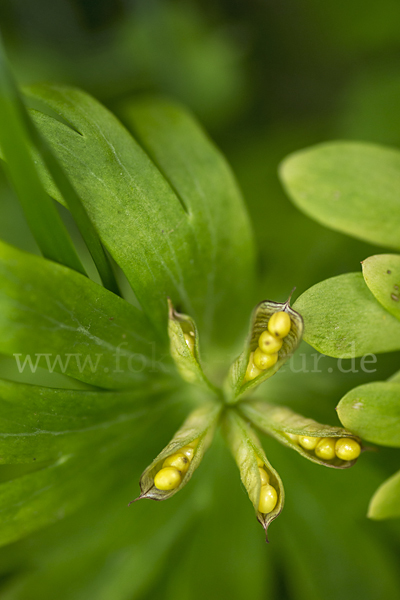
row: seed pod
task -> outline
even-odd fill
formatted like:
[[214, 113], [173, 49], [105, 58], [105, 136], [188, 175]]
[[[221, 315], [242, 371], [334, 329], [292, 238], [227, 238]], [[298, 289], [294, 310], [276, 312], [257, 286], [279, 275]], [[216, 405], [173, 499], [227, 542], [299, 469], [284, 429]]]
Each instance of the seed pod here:
[[[268, 542], [267, 531], [269, 524], [281, 513], [284, 503], [284, 490], [282, 482], [277, 472], [268, 461], [261, 445], [254, 431], [238, 413], [235, 409], [227, 409], [224, 415], [222, 425], [224, 436], [239, 468], [240, 476], [255, 510], [257, 518], [265, 530], [267, 543]], [[266, 514], [259, 511], [261, 488], [266, 485], [272, 485], [277, 495], [276, 504], [272, 510]], [[261, 467], [270, 481], [266, 484], [262, 483]]]
[[[297, 348], [301, 340], [303, 332], [303, 320], [301, 316], [289, 306], [290, 297], [286, 303], [278, 303], [270, 301], [264, 301], [257, 305], [252, 315], [249, 335], [242, 353], [234, 362], [231, 367], [227, 378], [224, 385], [224, 391], [227, 402], [232, 404], [238, 401], [239, 397], [244, 393], [257, 386], [276, 373]], [[245, 376], [251, 353], [256, 351], [259, 346], [261, 334], [268, 330], [268, 324], [272, 315], [279, 312], [284, 312], [289, 315], [291, 322], [291, 328], [287, 336], [282, 339], [282, 345], [277, 352], [278, 356], [276, 363], [268, 369], [264, 370], [257, 376], [250, 380]]]
[[[135, 500], [147, 498], [158, 500], [165, 500], [169, 498], [182, 488], [189, 481], [195, 470], [199, 465], [205, 452], [211, 444], [221, 411], [221, 404], [214, 402], [209, 402], [192, 412], [167, 446], [144, 471], [140, 480], [141, 495]], [[176, 486], [169, 489], [158, 489], [153, 481], [160, 470], [173, 469], [179, 470], [178, 460], [174, 465], [165, 464], [170, 462], [169, 457], [176, 457], [181, 454], [189, 458], [189, 465], [186, 471], [180, 470], [181, 480], [174, 479]]]
[[210, 383], [204, 374], [201, 364], [199, 351], [198, 334], [194, 320], [186, 315], [176, 312], [170, 300], [168, 300], [169, 308], [168, 332], [170, 340], [170, 349], [171, 355], [182, 378], [189, 383], [197, 385], [210, 392], [214, 395], [218, 394], [215, 387]]
[[[354, 465], [358, 457], [347, 460], [340, 459], [336, 452], [330, 460], [316, 454], [316, 448], [326, 438], [333, 439], [333, 449], [337, 440], [344, 439], [354, 440], [360, 447], [361, 452], [365, 450], [362, 446], [360, 439], [349, 431], [340, 427], [333, 427], [321, 424], [313, 420], [304, 417], [283, 406], [270, 404], [259, 401], [245, 402], [240, 404], [240, 412], [255, 426], [263, 432], [268, 434], [279, 440], [282, 444], [295, 450], [304, 457], [311, 461], [324, 466], [341, 469], [350, 467]], [[301, 438], [310, 439], [303, 446], [300, 442]], [[312, 441], [313, 437], [317, 440], [314, 445]]]

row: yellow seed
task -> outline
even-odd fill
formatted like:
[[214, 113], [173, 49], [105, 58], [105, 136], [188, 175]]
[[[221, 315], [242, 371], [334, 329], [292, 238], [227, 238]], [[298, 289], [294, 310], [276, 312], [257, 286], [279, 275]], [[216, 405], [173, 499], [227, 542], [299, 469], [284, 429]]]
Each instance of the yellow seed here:
[[256, 366], [253, 361], [254, 355], [253, 351], [250, 355], [248, 364], [245, 376], [244, 381], [250, 381], [254, 379], [262, 373], [262, 371], [257, 367]]
[[315, 449], [315, 454], [320, 458], [326, 460], [332, 460], [335, 456], [335, 438], [322, 438], [318, 443]]
[[197, 447], [199, 440], [198, 438], [194, 440], [187, 444], [188, 447], [195, 448]]
[[299, 444], [304, 448], [308, 450], [314, 450], [319, 442], [320, 442], [321, 438], [317, 437], [305, 436], [299, 436]]
[[266, 514], [272, 512], [276, 505], [277, 501], [277, 493], [274, 487], [268, 484], [262, 486], [261, 489], [258, 509], [260, 513]]
[[261, 485], [263, 486], [269, 483], [269, 476], [266, 471], [262, 468], [259, 467], [260, 478], [261, 480]]
[[266, 354], [275, 354], [281, 349], [282, 345], [282, 340], [276, 337], [266, 330], [262, 332], [259, 338], [259, 347], [262, 352]]
[[268, 325], [268, 329], [271, 334], [277, 337], [282, 338], [288, 335], [291, 328], [291, 321], [290, 316], [285, 311], [280, 311], [273, 314], [269, 320]]
[[299, 441], [299, 435], [294, 434], [286, 432], [285, 431], [285, 436], [292, 441], [296, 443], [300, 442]]
[[169, 456], [165, 459], [163, 463], [163, 467], [174, 467], [179, 470], [182, 474], [186, 473], [189, 467], [190, 462], [187, 456], [181, 452]]
[[259, 347], [257, 348], [254, 353], [253, 361], [256, 367], [261, 370], [265, 370], [270, 368], [276, 363], [278, 358], [278, 354], [264, 354]]
[[359, 456], [361, 452], [361, 448], [359, 444], [356, 440], [349, 438], [341, 438], [337, 440], [335, 447], [336, 456], [342, 460], [348, 461], [355, 460]]
[[181, 474], [177, 468], [171, 467], [165, 467], [160, 470], [154, 477], [154, 484], [157, 489], [161, 490], [166, 491], [174, 489], [180, 485], [181, 481]]
[[184, 333], [184, 337], [187, 345], [192, 353], [194, 352], [195, 341], [193, 336], [187, 333]]
[[263, 467], [264, 465], [264, 463], [259, 456], [256, 456], [257, 464], [259, 467]]
[[180, 448], [179, 452], [182, 453], [188, 458], [189, 462], [192, 460], [194, 452], [194, 449], [188, 445], [187, 446]]

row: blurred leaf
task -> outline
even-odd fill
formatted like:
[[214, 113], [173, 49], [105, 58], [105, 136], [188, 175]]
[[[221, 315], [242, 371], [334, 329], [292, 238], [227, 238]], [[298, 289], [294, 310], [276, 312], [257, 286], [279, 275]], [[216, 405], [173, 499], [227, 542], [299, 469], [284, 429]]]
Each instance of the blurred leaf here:
[[385, 446], [400, 447], [400, 383], [384, 382], [373, 382], [351, 389], [340, 401], [337, 408], [339, 418], [344, 426], [363, 438], [371, 442]]
[[400, 152], [376, 145], [347, 142], [332, 142], [298, 152], [285, 159], [280, 168], [280, 173], [284, 187], [295, 204], [308, 215], [324, 225], [360, 239], [396, 249], [400, 249], [400, 207], [397, 191], [400, 185]]
[[[270, 523], [279, 516], [283, 508], [285, 495], [283, 485], [280, 477], [278, 473], [269, 462], [262, 447], [260, 442], [251, 426], [241, 417], [235, 409], [229, 409], [224, 413], [222, 424], [223, 432], [233, 456], [239, 469], [242, 482], [254, 507], [256, 513], [257, 519], [265, 530], [266, 538], [268, 542], [267, 534]], [[276, 505], [272, 511], [266, 514], [260, 512], [258, 508], [259, 506], [261, 487], [262, 487], [259, 469], [258, 461], [263, 462], [263, 467], [269, 476], [269, 483], [274, 487], [278, 497]]]
[[24, 117], [24, 110], [18, 95], [16, 87], [11, 77], [0, 37], [0, 144], [3, 156], [7, 162], [7, 172], [16, 191], [23, 208], [28, 224], [39, 247], [44, 256], [85, 274], [85, 271], [76, 252], [66, 228], [61, 219], [52, 199], [46, 193], [36, 171], [35, 165], [29, 150], [29, 135]]
[[[287, 595], [294, 600], [320, 599], [329, 600], [352, 600], [360, 595], [363, 599], [373, 600], [397, 595], [400, 583], [397, 552], [398, 534], [393, 530], [390, 537], [386, 537], [382, 528], [360, 517], [366, 507], [370, 493], [379, 477], [374, 467], [367, 461], [360, 461], [354, 469], [339, 472], [326, 469], [316, 469], [314, 465], [280, 449], [279, 458], [280, 470], [285, 473], [286, 501], [284, 517], [275, 523], [280, 535], [277, 541], [281, 567], [284, 571], [284, 581], [288, 588]], [[393, 546], [388, 540], [393, 540]]]
[[385, 57], [390, 49], [398, 46], [399, 34], [396, 24], [400, 18], [400, 7], [396, 0], [382, 0], [379, 5], [372, 0], [354, 0], [349, 4], [344, 0], [338, 0], [333, 3], [327, 3], [325, 7], [317, 0], [311, 0], [307, 5], [307, 17], [318, 30], [320, 46], [322, 40], [328, 44], [329, 48], [340, 56], [344, 55], [347, 61], [343, 64], [353, 64], [349, 57], [353, 56], [358, 68], [359, 64], [358, 60], [363, 63], [362, 57], [371, 56], [382, 57], [381, 65], [386, 63]]
[[150, 323], [140, 311], [117, 296], [73, 271], [39, 257], [25, 253], [0, 242], [0, 351], [5, 354], [19, 355], [20, 372], [24, 367], [34, 372], [37, 365], [46, 366], [51, 371], [61, 372], [88, 383], [107, 388], [123, 388], [159, 375], [163, 365], [157, 362], [163, 349]]
[[55, 460], [66, 454], [70, 454], [106, 437], [127, 421], [131, 422], [138, 421], [149, 411], [155, 410], [160, 403], [166, 404], [171, 394], [171, 384], [150, 381], [144, 386], [126, 391], [85, 391], [47, 388], [8, 381], [0, 379], [0, 464], [11, 463], [31, 463], [32, 461]]
[[[17, 563], [26, 550], [29, 558], [7, 590], [11, 597], [32, 598], [34, 588], [42, 598], [70, 598], [72, 594], [77, 598], [139, 598], [152, 581], [165, 562], [170, 552], [202, 508], [198, 485], [194, 485], [190, 494], [184, 494], [175, 499], [173, 503], [144, 503], [128, 509], [127, 502], [132, 476], [127, 460], [123, 458], [123, 470], [119, 469], [117, 463], [112, 466], [119, 474], [120, 482], [101, 495], [101, 486], [94, 486], [94, 493], [98, 489], [98, 495], [91, 494], [91, 504], [82, 508], [73, 515], [55, 523], [16, 545], [7, 548], [10, 563]], [[36, 552], [29, 552], [33, 542]], [[132, 570], [136, 574], [132, 580]], [[138, 475], [135, 469], [133, 478]]]
[[118, 58], [110, 67], [113, 78], [116, 67], [123, 60], [130, 72], [124, 87], [130, 89], [144, 87], [142, 79], [147, 89], [155, 89], [178, 99], [194, 109], [201, 119], [214, 127], [220, 128], [226, 126], [242, 107], [243, 103], [251, 92], [245, 67], [244, 58], [245, 49], [238, 43], [235, 29], [206, 18], [200, 7], [192, 3], [158, 3], [154, 5], [139, 3], [124, 21], [122, 29], [116, 39], [119, 51]]
[[305, 450], [298, 442], [293, 440], [293, 436], [308, 436], [320, 438], [328, 437], [333, 438], [357, 438], [351, 432], [347, 431], [340, 427], [333, 427], [328, 425], [324, 425], [296, 413], [287, 407], [270, 404], [263, 402], [255, 401], [257, 402], [242, 402], [239, 408], [244, 416], [256, 427], [266, 434], [274, 437], [282, 444], [296, 451], [305, 458], [315, 463], [328, 467], [340, 469], [351, 467], [355, 464], [356, 460], [348, 461], [344, 461], [337, 457], [332, 460], [325, 460], [321, 459], [312, 451]]
[[[102, 496], [112, 495], [115, 486], [119, 486], [128, 478], [132, 487], [137, 486], [132, 470], [137, 471], [140, 453], [148, 453], [148, 444], [152, 441], [154, 430], [174, 426], [176, 417], [187, 402], [182, 402], [182, 397], [170, 396], [167, 400], [154, 406], [140, 417], [133, 412], [113, 428], [105, 429], [100, 444], [94, 444], [81, 449], [80, 453], [64, 455], [56, 462], [37, 471], [0, 484], [0, 512], [2, 516], [2, 526], [0, 534], [0, 546], [16, 540], [48, 524], [58, 521], [88, 503]], [[128, 505], [129, 497], [128, 492], [123, 504]]]
[[389, 378], [389, 382], [396, 383], [400, 383], [400, 370], [395, 373]]
[[[250, 588], [256, 593], [263, 591], [271, 569], [270, 558], [264, 560], [265, 542], [259, 534], [257, 523], [248, 515], [248, 500], [241, 492], [237, 469], [223, 446], [215, 456], [206, 455], [207, 469], [201, 469], [191, 484], [170, 502], [137, 503], [128, 509], [125, 502], [130, 487], [126, 477], [106, 495], [98, 498], [75, 514], [0, 552], [0, 568], [14, 563], [15, 575], [6, 590], [1, 590], [4, 599], [31, 600], [32, 595], [39, 595], [43, 600], [66, 599], [132, 600], [150, 597], [157, 598], [200, 599], [202, 590], [208, 590], [210, 599], [225, 597], [223, 591], [232, 592], [234, 598], [246, 600]], [[233, 486], [237, 488], [226, 506], [226, 492]], [[159, 582], [162, 588], [158, 594], [152, 591]], [[231, 524], [233, 517], [238, 519], [237, 527], [233, 528]], [[221, 479], [221, 466], [225, 475]]]
[[207, 277], [202, 292], [207, 308], [203, 335], [209, 336], [213, 329], [216, 344], [220, 334], [228, 342], [236, 341], [237, 331], [230, 326], [233, 321], [237, 328], [245, 322], [248, 299], [254, 283], [254, 247], [251, 227], [241, 195], [234, 177], [224, 157], [212, 143], [190, 113], [174, 103], [152, 98], [126, 104], [124, 114], [137, 139], [166, 178], [186, 209], [198, 250], [207, 268]]
[[312, 287], [302, 294], [295, 303], [294, 307], [302, 316], [304, 320], [304, 340], [320, 352], [329, 356], [340, 358], [348, 358], [362, 355], [369, 353], [379, 353], [388, 352], [400, 349], [400, 323], [381, 306], [368, 289], [361, 274], [355, 273], [349, 273], [328, 279]]
[[400, 320], [400, 308], [399, 304], [400, 296], [400, 256], [391, 254], [383, 254], [369, 257], [362, 262], [363, 275], [366, 283], [371, 291], [384, 308]]
[[0, 484], [0, 510], [2, 517], [2, 526], [0, 536], [0, 545], [4, 545], [20, 538], [48, 524], [63, 518], [98, 496], [107, 492], [113, 485], [117, 485], [124, 464], [126, 470], [126, 448], [134, 434], [136, 445], [145, 429], [143, 420], [134, 427], [129, 423], [121, 424], [117, 431], [101, 446], [101, 460], [94, 458], [99, 452], [88, 451], [78, 457], [64, 456], [53, 464], [34, 472]]
[[336, 127], [338, 139], [366, 140], [370, 142], [398, 147], [400, 142], [400, 117], [398, 109], [400, 102], [400, 79], [397, 59], [394, 55], [392, 59], [361, 65], [356, 70], [346, 86], [342, 105], [343, 109], [340, 114]]
[[[36, 86], [29, 89], [29, 96], [41, 102], [47, 111], [56, 112], [62, 121], [58, 120], [47, 114], [35, 112], [34, 117], [39, 129], [50, 143], [77, 191], [104, 244], [126, 275], [142, 306], [161, 334], [165, 336], [167, 319], [166, 298], [170, 297], [174, 305], [195, 319], [201, 331], [208, 333], [214, 304], [218, 299], [218, 287], [213, 292], [213, 298], [204, 292], [215, 278], [210, 278], [209, 252], [203, 256], [203, 249], [211, 236], [201, 228], [205, 222], [201, 219], [197, 223], [180, 191], [175, 192], [164, 176], [113, 115], [88, 95], [75, 89], [52, 86]], [[217, 153], [206, 146], [206, 157], [209, 152], [210, 163], [203, 176], [212, 176], [213, 170], [233, 188], [228, 197], [238, 208], [235, 214], [238, 223], [246, 219], [240, 200], [235, 200], [236, 187], [228, 182], [230, 175]], [[237, 248], [236, 233], [247, 231], [246, 227], [235, 228], [227, 239], [224, 223], [213, 231], [211, 254], [220, 246], [220, 237], [226, 242], [225, 251], [231, 257], [230, 246]], [[46, 171], [38, 164], [42, 178], [50, 194], [58, 200], [63, 201]], [[199, 134], [195, 139], [195, 147], [200, 146], [197, 160], [201, 161], [203, 137]], [[244, 261], [247, 271], [251, 271], [251, 265]], [[198, 127], [191, 125], [191, 135]]]
[[384, 482], [375, 493], [371, 500], [368, 510], [368, 517], [379, 520], [382, 519], [400, 517], [400, 471], [399, 471]]

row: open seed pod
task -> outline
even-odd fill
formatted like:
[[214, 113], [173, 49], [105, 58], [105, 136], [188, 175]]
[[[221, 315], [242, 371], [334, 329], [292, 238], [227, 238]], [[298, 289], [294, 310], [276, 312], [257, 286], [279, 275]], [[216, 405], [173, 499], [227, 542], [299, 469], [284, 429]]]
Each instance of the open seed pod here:
[[[192, 412], [188, 417], [180, 429], [176, 433], [170, 442], [145, 470], [140, 479], [140, 484], [141, 494], [136, 500], [147, 498], [158, 500], [166, 500], [172, 496], [186, 485], [199, 465], [205, 453], [212, 441], [216, 426], [217, 426], [222, 406], [215, 402], [208, 402]], [[170, 457], [179, 453], [182, 449], [186, 448], [196, 440], [197, 443], [192, 447], [193, 451], [193, 455], [188, 462], [187, 469], [181, 476], [179, 484], [172, 489], [166, 490], [158, 489], [155, 485], [154, 480], [158, 472], [162, 470], [164, 461]]]
[[359, 444], [362, 453], [365, 449], [362, 445], [360, 438], [343, 428], [321, 424], [311, 419], [302, 416], [283, 406], [270, 404], [260, 401], [242, 402], [240, 406], [241, 413], [254, 425], [264, 433], [271, 435], [283, 444], [295, 450], [304, 457], [313, 462], [327, 467], [339, 469], [349, 468], [355, 464], [358, 459], [348, 460], [343, 460], [336, 456], [329, 460], [318, 457], [313, 449], [307, 450], [299, 444], [298, 436], [310, 438], [331, 438], [335, 440], [349, 438]]
[[[241, 395], [257, 386], [276, 373], [295, 351], [299, 345], [303, 334], [303, 320], [301, 316], [289, 306], [290, 297], [286, 303], [279, 303], [267, 300], [257, 305], [252, 315], [249, 334], [243, 352], [232, 364], [226, 381], [224, 385], [224, 390], [228, 403], [235, 403]], [[282, 345], [278, 353], [278, 357], [276, 363], [270, 368], [263, 371], [256, 377], [250, 381], [245, 381], [245, 376], [251, 353], [258, 348], [260, 335], [267, 330], [269, 321], [272, 315], [281, 311], [286, 313], [290, 316], [291, 326], [290, 331], [282, 340]]]
[[182, 378], [189, 383], [194, 384], [208, 391], [218, 395], [216, 389], [208, 380], [204, 375], [200, 360], [198, 331], [194, 320], [188, 316], [177, 312], [174, 308], [170, 300], [168, 300], [169, 310], [168, 331], [170, 342], [170, 349], [171, 355]]
[[[224, 414], [222, 422], [223, 433], [226, 440], [240, 471], [240, 476], [255, 510], [257, 518], [265, 530], [266, 540], [268, 542], [267, 530], [271, 522], [278, 517], [284, 506], [284, 488], [278, 473], [269, 462], [258, 438], [251, 426], [238, 414], [237, 409], [227, 409]], [[260, 467], [267, 473], [270, 485], [276, 490], [277, 498], [275, 508], [266, 514], [259, 511], [260, 496], [262, 485], [260, 473]]]

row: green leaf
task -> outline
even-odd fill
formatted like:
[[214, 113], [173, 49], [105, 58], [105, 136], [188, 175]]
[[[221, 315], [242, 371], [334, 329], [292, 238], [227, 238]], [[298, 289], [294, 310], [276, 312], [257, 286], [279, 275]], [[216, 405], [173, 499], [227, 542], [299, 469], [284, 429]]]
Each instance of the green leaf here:
[[36, 366], [43, 366], [52, 371], [61, 372], [91, 384], [112, 389], [132, 386], [136, 382], [145, 381], [161, 375], [166, 366], [158, 362], [163, 346], [143, 313], [125, 301], [79, 274], [67, 268], [39, 257], [28, 254], [0, 242], [0, 353], [15, 355], [21, 372], [25, 368], [35, 372]]
[[[56, 462], [37, 471], [0, 484], [0, 511], [2, 518], [2, 525], [0, 535], [0, 545], [4, 545], [25, 536], [41, 527], [65, 517], [105, 492], [111, 487], [118, 484], [118, 478], [122, 476], [121, 469], [122, 465], [128, 468], [126, 457], [122, 453], [122, 447], [126, 453], [127, 440], [132, 436], [132, 424], [125, 424], [120, 427], [117, 433], [101, 447], [102, 460], [95, 460], [91, 451], [78, 457], [64, 456]], [[136, 428], [137, 437], [136, 442], [142, 434], [139, 428]]]
[[[25, 551], [28, 555], [24, 569], [19, 569], [17, 577], [8, 582], [7, 590], [2, 590], [2, 598], [9, 600], [13, 599], [26, 600], [38, 597], [48, 600], [56, 597], [60, 600], [95, 598], [99, 600], [138, 600], [151, 587], [162, 571], [170, 555], [174, 554], [177, 545], [182, 543], [183, 534], [192, 530], [193, 521], [199, 516], [195, 506], [199, 486], [194, 486], [190, 494], [176, 499], [174, 503], [154, 506], [150, 503], [136, 504], [134, 517], [126, 506], [127, 482], [123, 481], [99, 501], [99, 498], [70, 518], [53, 525], [18, 544], [19, 558]], [[35, 547], [34, 553], [28, 551], [33, 543]], [[5, 550], [10, 556], [10, 546]]]
[[247, 305], [244, 300], [250, 296], [254, 275], [254, 246], [250, 222], [238, 186], [226, 160], [209, 139], [191, 114], [180, 106], [167, 100], [148, 97], [139, 101], [131, 101], [125, 106], [124, 115], [136, 138], [166, 178], [186, 209], [199, 253], [207, 270], [207, 277], [202, 290], [206, 307], [204, 330], [203, 336], [209, 336], [214, 328], [215, 342], [219, 341], [216, 335], [223, 335], [227, 342], [235, 342], [237, 335], [231, 324], [235, 323], [237, 328], [245, 325]]
[[29, 132], [26, 125], [24, 108], [20, 99], [19, 94], [10, 72], [0, 37], [0, 144], [3, 156], [7, 163], [7, 172], [19, 198], [29, 226], [37, 244], [44, 256], [85, 274], [85, 271], [76, 252], [66, 228], [61, 219], [53, 200], [48, 196], [38, 176], [34, 162], [29, 150]]
[[[223, 313], [224, 298], [220, 297], [223, 286], [215, 283], [220, 276], [210, 271], [210, 254], [217, 252], [219, 262], [222, 245], [232, 267], [232, 255], [238, 264], [241, 285], [247, 287], [252, 266], [249, 262], [247, 219], [240, 200], [235, 199], [236, 190], [229, 193], [223, 205], [234, 202], [236, 226], [231, 226], [231, 216], [228, 229], [224, 223], [212, 232], [215, 239], [205, 255], [204, 248], [212, 242], [202, 220], [198, 222], [180, 195], [180, 190], [175, 191], [164, 175], [112, 114], [88, 95], [75, 89], [53, 86], [36, 86], [29, 89], [28, 94], [59, 115], [60, 120], [36, 111], [33, 116], [39, 129], [49, 142], [78, 193], [105, 246], [124, 272], [133, 288], [140, 303], [161, 334], [165, 335], [167, 322], [166, 297], [170, 297], [174, 305], [195, 319], [206, 341], [209, 336], [215, 303], [219, 303], [219, 314]], [[37, 160], [43, 182], [51, 195], [62, 202], [62, 198], [46, 170]], [[210, 156], [209, 170], [205, 169], [204, 177], [215, 179], [213, 163]], [[242, 237], [243, 247], [242, 253], [237, 253], [238, 233]], [[223, 201], [214, 194], [209, 202], [216, 205]], [[229, 285], [227, 293], [240, 288], [239, 284]], [[229, 184], [226, 175], [222, 189]], [[239, 297], [238, 293], [232, 300], [233, 306]], [[211, 265], [218, 264], [214, 258]]]
[[[126, 525], [130, 522], [129, 515], [135, 509], [128, 509], [129, 497], [135, 487], [141, 456], [146, 456], [154, 450], [154, 431], [158, 431], [163, 427], [168, 429], [175, 426], [187, 406], [187, 399], [170, 397], [167, 402], [160, 403], [143, 413], [140, 419], [132, 413], [132, 419], [122, 420], [115, 429], [105, 432], [99, 443], [82, 447], [80, 453], [64, 455], [56, 463], [45, 465], [36, 472], [17, 477], [0, 485], [0, 512], [2, 519], [2, 525], [0, 533], [0, 545], [19, 539], [44, 526], [61, 520], [89, 504], [101, 504], [100, 512], [107, 511], [107, 505], [119, 490], [123, 489], [123, 494], [119, 496], [118, 505], [113, 507], [114, 511], [125, 513]], [[86, 519], [80, 525], [86, 527]], [[40, 535], [46, 537], [46, 529]], [[65, 526], [68, 532], [68, 520]]]
[[[258, 304], [254, 310], [251, 318], [250, 329], [242, 354], [235, 360], [231, 366], [226, 380], [224, 384], [224, 389], [228, 403], [233, 403], [237, 401], [241, 395], [249, 391], [265, 381], [277, 372], [294, 353], [301, 341], [303, 330], [303, 320], [300, 314], [294, 310], [289, 305], [290, 298], [286, 303], [279, 303], [267, 300]], [[291, 329], [288, 335], [283, 339], [283, 343], [278, 355], [278, 359], [274, 366], [264, 371], [254, 379], [249, 381], [244, 381], [244, 379], [251, 352], [254, 352], [258, 346], [259, 338], [262, 332], [267, 330], [268, 323], [271, 316], [275, 313], [282, 311], [290, 315], [291, 323]]]
[[380, 353], [400, 350], [400, 322], [386, 311], [370, 292], [361, 274], [355, 273], [349, 273], [328, 279], [312, 287], [302, 294], [295, 303], [294, 307], [302, 316], [304, 320], [304, 340], [320, 352], [329, 356], [340, 358], [346, 358], [362, 356], [368, 353]]
[[337, 408], [339, 417], [344, 426], [360, 436], [371, 442], [385, 446], [400, 447], [400, 383], [384, 382], [373, 382], [368, 384], [359, 386], [349, 391], [340, 401]]
[[[265, 530], [267, 540], [268, 542], [267, 531], [270, 523], [279, 516], [283, 508], [284, 502], [284, 490], [283, 485], [278, 473], [269, 462], [261, 445], [253, 429], [243, 419], [235, 409], [228, 409], [224, 414], [222, 424], [223, 433], [234, 458], [238, 466], [242, 482], [254, 507], [257, 518]], [[275, 507], [271, 512], [266, 514], [262, 513], [258, 510], [261, 488], [261, 481], [258, 463], [260, 460], [263, 464], [263, 469], [268, 473], [270, 483], [276, 490], [278, 497], [277, 503]]]
[[330, 461], [321, 459], [311, 450], [309, 451], [303, 448], [298, 442], [297, 436], [304, 436], [320, 438], [350, 438], [354, 439], [361, 444], [360, 440], [352, 433], [340, 427], [333, 427], [328, 425], [324, 425], [296, 413], [287, 407], [265, 403], [265, 402], [256, 401], [254, 402], [242, 402], [239, 407], [240, 410], [247, 419], [264, 433], [272, 436], [285, 446], [295, 450], [303, 457], [315, 463], [328, 467], [339, 469], [347, 468], [352, 466], [356, 463], [357, 459], [350, 461], [344, 461], [337, 457]]
[[379, 245], [400, 249], [400, 204], [398, 194], [400, 183], [400, 152], [376, 145], [350, 142], [334, 142], [320, 145], [292, 154], [280, 166], [280, 175], [286, 191], [295, 204], [308, 215], [324, 225], [360, 239]]
[[[212, 402], [208, 402], [192, 412], [168, 444], [144, 471], [140, 479], [140, 484], [141, 494], [136, 500], [144, 499], [167, 500], [183, 488], [189, 481], [201, 462], [205, 453], [211, 444], [214, 436], [215, 429], [218, 423], [222, 407], [220, 403]], [[157, 472], [161, 470], [164, 460], [168, 457], [179, 452], [180, 449], [186, 446], [197, 439], [198, 442], [194, 449], [193, 455], [188, 470], [182, 477], [182, 481], [176, 488], [167, 491], [156, 488], [154, 484], [154, 478]]]
[[170, 349], [171, 355], [179, 372], [183, 379], [189, 383], [196, 385], [213, 395], [219, 396], [219, 391], [208, 380], [204, 374], [201, 364], [199, 346], [199, 337], [196, 325], [193, 319], [186, 315], [181, 314], [175, 311], [169, 300], [169, 313], [168, 330], [170, 341]]
[[38, 132], [29, 115], [25, 109], [28, 127], [33, 143], [39, 152], [45, 164], [52, 176], [64, 200], [74, 219], [91, 255], [99, 274], [101, 280], [106, 288], [115, 293], [119, 293], [119, 288], [109, 259], [102, 245], [98, 235], [77, 193], [45, 140]]
[[400, 298], [400, 256], [391, 254], [383, 254], [381, 255], [375, 255], [368, 258], [362, 262], [363, 276], [368, 287], [373, 294], [386, 310], [387, 310], [400, 321], [400, 308], [399, 304]]
[[390, 377], [388, 381], [394, 383], [400, 383], [400, 370], [399, 370]]
[[399, 471], [384, 482], [375, 493], [370, 502], [368, 510], [368, 517], [374, 519], [379, 520], [391, 518], [396, 518], [400, 517], [400, 471]]
[[139, 421], [148, 410], [154, 411], [162, 400], [165, 405], [171, 394], [172, 385], [164, 382], [150, 381], [144, 386], [126, 391], [87, 391], [47, 388], [8, 381], [0, 379], [0, 465], [10, 463], [28, 463], [59, 459], [64, 455], [74, 453], [83, 448], [112, 434], [122, 423]]

